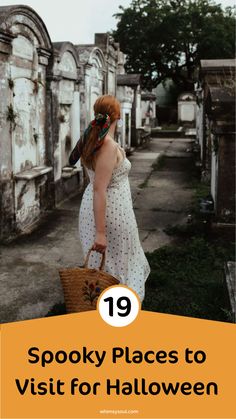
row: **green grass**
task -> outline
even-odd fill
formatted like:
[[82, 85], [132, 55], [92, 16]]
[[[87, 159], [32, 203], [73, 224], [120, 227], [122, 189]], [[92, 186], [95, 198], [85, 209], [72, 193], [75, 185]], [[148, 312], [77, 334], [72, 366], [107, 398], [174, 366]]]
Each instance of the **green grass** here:
[[190, 212], [197, 218], [199, 218], [200, 214], [199, 213], [199, 203], [202, 198], [204, 198], [211, 193], [210, 186], [210, 181], [206, 182], [205, 182], [198, 180], [194, 179], [189, 182], [189, 186], [187, 188], [193, 189], [194, 193], [191, 205], [188, 208], [188, 212]]
[[231, 322], [230, 310], [224, 278], [224, 264], [226, 260], [234, 260], [234, 245], [230, 243], [226, 246], [220, 246], [216, 244], [209, 243], [202, 237], [194, 237], [182, 244], [178, 245], [169, 245], [160, 248], [151, 253], [146, 253], [146, 255], [151, 267], [151, 272], [146, 284], [146, 293], [142, 308], [144, 310], [180, 315], [227, 322]]
[[153, 171], [162, 169], [164, 167], [165, 163], [165, 158], [164, 154], [160, 154], [152, 164], [152, 169], [146, 178], [142, 183], [137, 186], [142, 189], [146, 187], [147, 187], [149, 178], [151, 177]]
[[147, 177], [144, 181], [143, 183], [142, 181], [142, 183], [137, 186], [142, 189], [146, 187], [147, 187], [149, 178], [150, 178], [150, 175], [148, 176]]
[[162, 130], [177, 130], [179, 127], [179, 125], [177, 124], [164, 124], [161, 126]]
[[[152, 252], [147, 252], [146, 255], [151, 267], [151, 272], [146, 283], [146, 288], [145, 299], [142, 305], [143, 310], [207, 319], [226, 322], [232, 321], [224, 276], [224, 263], [228, 260], [234, 260], [235, 251], [233, 242], [228, 242], [220, 245], [219, 243], [210, 243], [202, 237], [193, 237], [181, 244], [174, 244], [162, 247]], [[51, 316], [66, 314], [65, 304], [62, 302], [53, 306], [46, 316]]]
[[209, 182], [202, 182], [192, 177], [188, 187], [194, 190], [192, 202], [186, 210], [186, 216], [189, 212], [193, 217], [193, 222], [179, 225], [168, 225], [164, 230], [166, 234], [172, 235], [174, 240], [171, 245], [162, 247], [146, 255], [151, 267], [151, 273], [146, 283], [146, 293], [142, 308], [146, 310], [200, 318], [220, 321], [231, 322], [232, 320], [224, 275], [224, 265], [227, 260], [235, 260], [235, 244], [230, 236], [215, 235], [215, 231], [211, 231], [210, 224], [205, 224], [199, 210], [200, 199], [206, 197], [210, 192]]
[[163, 168], [165, 164], [165, 157], [164, 153], [163, 153], [159, 155], [156, 160], [152, 165], [153, 172], [154, 171], [155, 171], [159, 170]]

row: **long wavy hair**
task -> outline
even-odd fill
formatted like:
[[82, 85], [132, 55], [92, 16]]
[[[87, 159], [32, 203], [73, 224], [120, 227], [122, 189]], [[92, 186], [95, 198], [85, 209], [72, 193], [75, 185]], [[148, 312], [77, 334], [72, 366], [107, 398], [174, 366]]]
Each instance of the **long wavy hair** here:
[[[108, 114], [110, 118], [111, 123], [120, 118], [120, 104], [118, 100], [114, 96], [110, 95], [103, 95], [98, 98], [95, 103], [93, 108], [95, 114], [101, 113], [102, 114]], [[94, 163], [97, 156], [92, 153], [97, 143], [99, 133], [102, 129], [102, 125], [95, 125], [90, 132], [82, 151], [81, 156], [81, 161], [86, 167], [90, 169], [94, 169]]]

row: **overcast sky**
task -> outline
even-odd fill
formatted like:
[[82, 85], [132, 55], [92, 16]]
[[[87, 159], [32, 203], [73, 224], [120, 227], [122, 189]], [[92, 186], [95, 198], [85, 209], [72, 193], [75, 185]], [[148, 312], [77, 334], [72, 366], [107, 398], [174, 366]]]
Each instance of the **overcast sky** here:
[[[60, 41], [70, 41], [75, 44], [94, 43], [94, 33], [106, 32], [112, 29], [115, 29], [117, 20], [111, 16], [119, 11], [119, 5], [126, 7], [130, 5], [131, 0], [68, 0], [64, 1], [36, 0], [23, 0], [19, 1], [9, 0], [0, 0], [0, 6], [6, 5], [23, 4], [31, 6], [40, 16], [46, 25], [50, 36], [53, 42]], [[215, 3], [220, 4], [224, 7], [235, 5], [235, 0], [222, 0]]]

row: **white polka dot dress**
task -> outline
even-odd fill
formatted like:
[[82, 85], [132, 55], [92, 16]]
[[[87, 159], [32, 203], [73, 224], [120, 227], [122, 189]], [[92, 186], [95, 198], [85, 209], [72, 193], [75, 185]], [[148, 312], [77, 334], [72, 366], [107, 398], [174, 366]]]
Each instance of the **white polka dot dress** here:
[[[111, 179], [106, 192], [106, 230], [107, 244], [104, 271], [109, 273], [118, 279], [120, 283], [125, 284], [137, 292], [141, 301], [143, 301], [145, 293], [145, 282], [150, 273], [150, 267], [141, 245], [139, 237], [138, 228], [134, 212], [128, 175], [131, 168], [131, 163], [127, 158], [123, 149], [119, 146], [124, 155], [122, 162], [113, 171]], [[83, 250], [84, 258], [94, 243], [96, 233], [93, 206], [93, 183], [95, 174], [93, 170], [86, 168], [90, 181], [85, 190], [82, 199], [79, 214], [79, 235]], [[98, 268], [100, 264], [102, 255], [96, 251], [92, 251], [89, 258], [88, 268]]]

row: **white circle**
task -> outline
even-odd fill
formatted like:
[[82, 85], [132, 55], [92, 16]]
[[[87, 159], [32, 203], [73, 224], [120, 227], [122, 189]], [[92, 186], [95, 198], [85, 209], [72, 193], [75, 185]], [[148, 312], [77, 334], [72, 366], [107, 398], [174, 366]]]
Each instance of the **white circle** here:
[[137, 316], [140, 309], [140, 301], [134, 292], [127, 286], [118, 285], [107, 288], [100, 296], [98, 300], [98, 310], [101, 316], [105, 322], [112, 326], [119, 327], [126, 326], [134, 321]]

